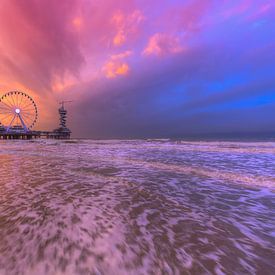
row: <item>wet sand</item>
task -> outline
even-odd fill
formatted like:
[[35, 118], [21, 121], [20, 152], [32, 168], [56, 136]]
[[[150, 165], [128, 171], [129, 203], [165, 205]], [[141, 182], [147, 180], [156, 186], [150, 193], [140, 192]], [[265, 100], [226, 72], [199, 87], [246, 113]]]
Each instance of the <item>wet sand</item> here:
[[143, 141], [63, 141], [38, 140], [34, 141], [0, 141], [0, 275], [38, 274], [275, 274], [275, 143], [205, 142]]

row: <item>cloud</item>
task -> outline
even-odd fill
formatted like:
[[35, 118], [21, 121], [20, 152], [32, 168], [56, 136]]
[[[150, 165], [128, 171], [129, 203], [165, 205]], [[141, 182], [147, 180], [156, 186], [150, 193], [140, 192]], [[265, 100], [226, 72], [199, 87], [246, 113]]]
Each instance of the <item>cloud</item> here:
[[115, 60], [120, 59], [124, 59], [130, 57], [133, 53], [132, 51], [128, 50], [127, 51], [117, 54], [112, 55], [111, 58], [111, 59]]
[[72, 23], [75, 28], [75, 29], [80, 30], [83, 26], [83, 21], [81, 17], [75, 17], [72, 21]]
[[0, 46], [5, 53], [6, 59], [20, 69], [15, 72], [11, 64], [8, 69], [11, 73], [15, 73], [17, 78], [29, 85], [34, 83], [33, 88], [39, 88], [44, 85], [44, 89], [49, 89], [53, 74], [63, 75], [66, 71], [77, 76], [81, 67], [84, 63], [84, 58], [80, 50], [80, 46], [74, 33], [69, 30], [67, 26], [71, 21], [75, 6], [77, 5], [76, 1], [70, 0], [56, 6], [55, 1], [49, 1], [46, 3], [39, 3], [36, 1], [19, 2], [10, 0], [3, 3], [0, 10], [0, 25], [1, 41]]
[[177, 37], [166, 34], [161, 33], [157, 33], [155, 34], [149, 38], [149, 41], [146, 47], [143, 52], [144, 55], [155, 55], [160, 56], [170, 54], [174, 54], [182, 52], [184, 50], [182, 46], [180, 44], [180, 39]]
[[103, 72], [104, 72], [106, 77], [109, 78], [115, 78], [115, 77], [124, 75], [124, 76], [128, 74], [130, 69], [129, 68], [128, 64], [120, 61], [117, 61], [113, 60], [115, 61], [110, 61], [105, 64], [103, 68]]
[[[238, 133], [254, 131], [258, 134], [275, 126], [272, 118], [275, 114], [275, 97], [271, 95], [275, 87], [272, 78], [273, 69], [268, 74], [263, 71], [268, 71], [274, 60], [274, 55], [269, 55], [270, 59], [266, 61], [262, 58], [265, 52], [271, 53], [272, 49], [259, 51], [252, 56], [244, 53], [246, 46], [245, 44], [238, 54], [233, 50], [232, 41], [242, 41], [242, 33], [239, 38], [230, 36], [223, 44], [202, 45], [189, 49], [187, 53], [183, 52], [176, 55], [170, 55], [165, 60], [157, 59], [150, 63], [143, 59], [139, 71], [134, 71], [127, 77], [127, 81], [120, 79], [114, 82], [110, 81], [96, 85], [98, 93], [86, 97], [79, 109], [89, 109], [85, 115], [92, 118], [88, 127], [79, 129], [85, 136], [117, 138], [138, 137], [178, 137], [191, 135], [222, 134]], [[265, 122], [263, 127], [260, 123], [263, 117]], [[260, 101], [267, 96], [268, 100]], [[79, 113], [79, 119], [83, 115]]]
[[102, 70], [107, 78], [115, 78], [118, 76], [124, 76], [129, 74], [130, 68], [128, 64], [125, 60], [133, 54], [132, 51], [128, 50], [127, 51], [120, 53], [111, 55], [110, 60], [105, 63], [102, 69]]
[[140, 10], [135, 10], [129, 14], [125, 14], [120, 10], [114, 13], [112, 17], [112, 22], [114, 25], [116, 29], [116, 33], [113, 39], [113, 44], [116, 46], [122, 46], [127, 40], [130, 37], [137, 33], [140, 23], [144, 20], [144, 16]]
[[[231, 130], [244, 128], [251, 129], [255, 127], [247, 123], [249, 115], [255, 119], [256, 114], [266, 122], [265, 130], [274, 127], [274, 111], [271, 107], [274, 101], [272, 94], [275, 88], [273, 81], [275, 56], [274, 51], [275, 24], [273, 19], [274, 15], [274, 5], [272, 1], [243, 0], [238, 2], [205, 0], [171, 1], [160, 0], [144, 1], [124, 0], [88, 1], [84, 0], [50, 1], [22, 1], [0, 1], [0, 86], [1, 90], [20, 89], [28, 91], [37, 101], [40, 112], [41, 128], [53, 128], [57, 125], [56, 109], [60, 100], [75, 100], [69, 108], [70, 127], [76, 132], [87, 137], [125, 137], [170, 136], [202, 131], [218, 131], [227, 127]], [[259, 105], [268, 99], [271, 103], [266, 105], [266, 110]], [[245, 108], [246, 119], [238, 119]]]
[[116, 46], [120, 46], [124, 44], [126, 40], [126, 36], [124, 32], [125, 31], [119, 30], [117, 34], [115, 36], [113, 40], [114, 45]]

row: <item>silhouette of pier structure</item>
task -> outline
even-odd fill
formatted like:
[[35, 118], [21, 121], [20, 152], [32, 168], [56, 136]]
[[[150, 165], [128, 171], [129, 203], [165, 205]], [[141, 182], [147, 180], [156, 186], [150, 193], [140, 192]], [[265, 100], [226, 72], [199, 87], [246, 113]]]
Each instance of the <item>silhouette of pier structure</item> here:
[[24, 140], [41, 138], [50, 139], [70, 139], [71, 131], [66, 125], [67, 119], [67, 111], [64, 106], [65, 103], [68, 103], [72, 101], [64, 101], [60, 102], [60, 108], [58, 109], [59, 117], [59, 127], [51, 131], [40, 131], [32, 130], [32, 128], [37, 121], [38, 113], [36, 105], [33, 99], [28, 95], [22, 92], [17, 91], [13, 91], [3, 95], [0, 99], [0, 139], [20, 139]]

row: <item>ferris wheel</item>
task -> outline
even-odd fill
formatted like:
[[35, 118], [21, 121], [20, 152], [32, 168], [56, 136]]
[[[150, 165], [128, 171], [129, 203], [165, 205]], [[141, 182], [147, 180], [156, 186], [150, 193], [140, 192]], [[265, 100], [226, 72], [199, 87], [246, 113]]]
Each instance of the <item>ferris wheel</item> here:
[[37, 106], [34, 101], [30, 96], [23, 92], [19, 91], [12, 91], [3, 95], [0, 99], [0, 125], [4, 127], [8, 131], [15, 129], [22, 130], [26, 132], [30, 130], [35, 124], [37, 120], [38, 116]]

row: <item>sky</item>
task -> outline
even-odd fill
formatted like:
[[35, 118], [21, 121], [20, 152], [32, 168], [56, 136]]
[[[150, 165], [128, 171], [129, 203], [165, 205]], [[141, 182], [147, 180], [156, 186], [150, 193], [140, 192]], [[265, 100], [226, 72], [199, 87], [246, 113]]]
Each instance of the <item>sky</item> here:
[[58, 110], [60, 100], [72, 100], [66, 106], [68, 112], [68, 124], [75, 137], [106, 138], [177, 138], [187, 136], [202, 136], [226, 134], [262, 135], [268, 133], [275, 133], [275, 2], [271, 0], [208, 0], [75, 0], [58, 1], [54, 0], [0, 0], [0, 94], [13, 90], [21, 90], [31, 95], [37, 103], [39, 114], [39, 120], [36, 129], [52, 129], [58, 126]]

